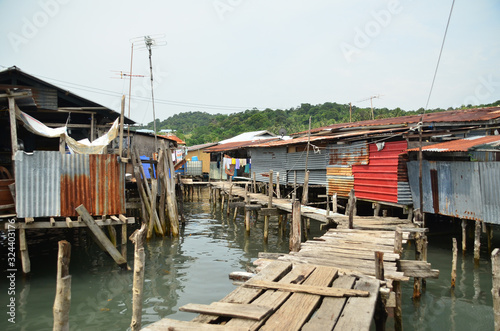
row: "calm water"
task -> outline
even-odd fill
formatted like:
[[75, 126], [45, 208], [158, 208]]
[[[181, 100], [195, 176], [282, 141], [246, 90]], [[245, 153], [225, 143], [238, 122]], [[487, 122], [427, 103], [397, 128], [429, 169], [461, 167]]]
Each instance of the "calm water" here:
[[[212, 212], [205, 190], [203, 200], [185, 204], [187, 223], [179, 239], [157, 239], [149, 241], [146, 247], [145, 300], [143, 308], [143, 326], [165, 317], [183, 320], [194, 319], [195, 314], [179, 312], [178, 307], [188, 303], [200, 303], [207, 304], [219, 300], [235, 288], [227, 277], [230, 272], [245, 270], [247, 266], [251, 266], [259, 251], [288, 252], [288, 235], [278, 236], [277, 223], [272, 220], [268, 244], [262, 241], [262, 220], [253, 225], [250, 236], [245, 235], [242, 215], [234, 222], [218, 212]], [[57, 240], [66, 239], [73, 243], [70, 270], [72, 277], [72, 293], [70, 319], [70, 330], [126, 330], [130, 324], [132, 301], [132, 273], [120, 271], [111, 258], [99, 250], [88, 238], [84, 231], [76, 229], [47, 232], [28, 232], [29, 247], [33, 274], [24, 278], [20, 272], [16, 276], [16, 324], [8, 323], [6, 313], [0, 319], [0, 330], [52, 330], [52, 309], [55, 293]], [[405, 330], [493, 330], [491, 288], [491, 266], [487, 259], [482, 260], [478, 268], [474, 268], [471, 251], [464, 258], [459, 254], [457, 286], [453, 294], [450, 290], [451, 235], [429, 236], [428, 259], [434, 267], [441, 270], [440, 280], [427, 280], [427, 289], [419, 303], [412, 303], [412, 282], [403, 285], [403, 320]], [[7, 293], [8, 285], [6, 275], [0, 282], [0, 303], [4, 308], [10, 299]], [[311, 222], [311, 231], [313, 236], [321, 235], [318, 222]], [[128, 261], [133, 261], [133, 245], [128, 245]], [[413, 252], [409, 249], [406, 258], [413, 259]], [[6, 263], [2, 258], [1, 265], [5, 275]], [[393, 321], [389, 318], [387, 326], [392, 329]], [[488, 257], [484, 247], [482, 256]]]

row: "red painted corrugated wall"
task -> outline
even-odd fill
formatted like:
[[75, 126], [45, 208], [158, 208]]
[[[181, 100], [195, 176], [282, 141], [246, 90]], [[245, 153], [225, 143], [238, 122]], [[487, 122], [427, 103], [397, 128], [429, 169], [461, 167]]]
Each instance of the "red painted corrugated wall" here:
[[369, 165], [353, 165], [352, 167], [354, 178], [354, 188], [356, 197], [366, 199], [378, 201], [393, 202], [398, 203], [398, 161], [399, 155], [407, 149], [407, 141], [398, 141], [396, 142], [386, 142], [382, 150], [378, 151], [376, 144], [369, 144]]

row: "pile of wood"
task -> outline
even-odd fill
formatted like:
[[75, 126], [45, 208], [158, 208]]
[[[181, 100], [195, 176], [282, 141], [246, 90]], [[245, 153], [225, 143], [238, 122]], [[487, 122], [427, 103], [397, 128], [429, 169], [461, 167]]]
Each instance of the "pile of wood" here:
[[179, 216], [175, 191], [175, 175], [172, 157], [172, 151], [162, 142], [158, 155], [156, 166], [156, 171], [152, 171], [153, 167], [150, 167], [150, 180], [146, 177], [142, 162], [136, 149], [132, 151], [132, 160], [137, 187], [140, 195], [142, 207], [142, 215], [143, 221], [148, 225], [147, 234], [147, 239], [151, 238], [154, 233], [161, 236], [170, 235], [175, 236], [179, 236]]

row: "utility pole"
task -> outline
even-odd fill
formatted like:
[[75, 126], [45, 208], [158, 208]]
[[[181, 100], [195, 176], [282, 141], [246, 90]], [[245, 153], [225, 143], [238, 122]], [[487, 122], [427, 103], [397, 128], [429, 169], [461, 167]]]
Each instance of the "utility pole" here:
[[379, 95], [372, 96], [361, 100], [357, 101], [358, 103], [361, 102], [365, 101], [370, 100], [371, 108], [372, 121], [373, 119], [374, 121], [374, 114], [373, 105], [373, 101], [371, 101], [375, 98], [379, 98], [381, 97], [380, 93]]

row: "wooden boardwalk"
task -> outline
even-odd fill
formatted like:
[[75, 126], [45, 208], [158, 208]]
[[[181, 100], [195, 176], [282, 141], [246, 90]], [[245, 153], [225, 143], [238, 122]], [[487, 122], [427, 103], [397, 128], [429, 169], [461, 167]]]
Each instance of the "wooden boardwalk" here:
[[190, 322], [180, 321], [165, 318], [142, 329], [147, 331], [160, 330], [349, 330], [369, 330], [375, 312], [380, 283], [377, 279], [341, 275], [337, 268], [303, 264], [294, 264], [283, 261], [273, 261], [254, 277], [216, 303], [208, 305], [185, 305], [181, 310], [203, 313]]

